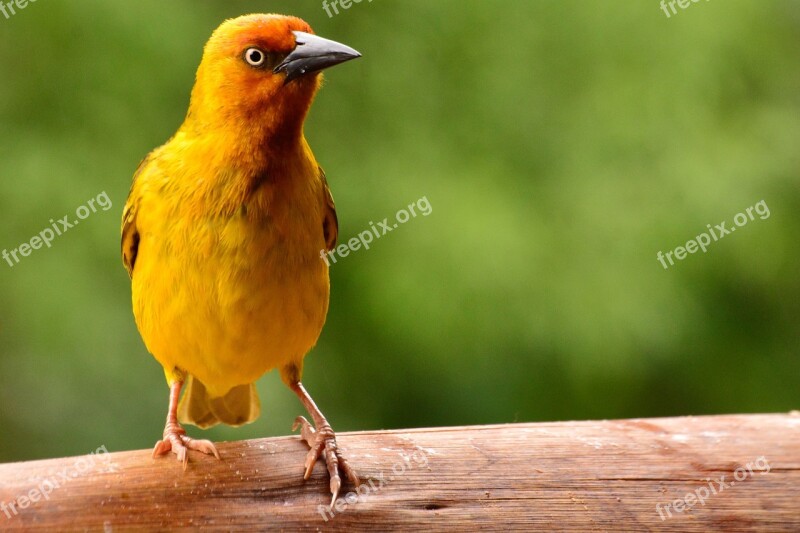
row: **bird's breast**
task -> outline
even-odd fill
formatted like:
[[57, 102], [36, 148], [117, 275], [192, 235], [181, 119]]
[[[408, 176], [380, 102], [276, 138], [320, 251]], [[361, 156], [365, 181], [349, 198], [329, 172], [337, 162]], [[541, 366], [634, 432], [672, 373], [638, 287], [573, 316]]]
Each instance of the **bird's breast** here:
[[153, 355], [166, 367], [176, 366], [199, 378], [213, 394], [222, 394], [235, 385], [253, 382], [268, 370], [302, 358], [315, 343], [323, 326], [328, 305], [329, 287], [327, 266], [318, 253], [324, 246], [320, 211], [312, 195], [279, 196], [265, 187], [263, 198], [257, 196], [225, 215], [187, 203], [161, 206], [167, 212], [150, 211], [145, 225], [152, 229], [142, 237], [133, 282], [134, 311], [145, 342]]

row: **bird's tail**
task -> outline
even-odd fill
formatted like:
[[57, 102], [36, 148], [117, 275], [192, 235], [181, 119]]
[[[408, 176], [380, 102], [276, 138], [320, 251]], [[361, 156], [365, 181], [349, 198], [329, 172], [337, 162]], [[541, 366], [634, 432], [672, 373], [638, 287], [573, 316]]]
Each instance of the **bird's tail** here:
[[231, 426], [238, 426], [255, 421], [260, 414], [260, 404], [255, 384], [241, 385], [233, 388], [225, 396], [214, 398], [210, 397], [204, 385], [192, 376], [188, 375], [186, 385], [186, 389], [180, 401], [178, 409], [179, 422], [192, 424], [202, 428], [206, 428], [214, 426], [221, 422]]

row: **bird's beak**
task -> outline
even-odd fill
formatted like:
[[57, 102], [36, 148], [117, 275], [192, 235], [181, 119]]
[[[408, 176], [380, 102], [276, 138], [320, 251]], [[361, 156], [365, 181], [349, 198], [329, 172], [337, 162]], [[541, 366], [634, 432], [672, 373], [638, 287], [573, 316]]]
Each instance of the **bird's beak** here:
[[285, 84], [304, 75], [320, 71], [324, 69], [361, 56], [359, 52], [343, 44], [307, 33], [293, 30], [296, 40], [296, 47], [281, 63], [274, 68], [275, 73], [286, 72]]

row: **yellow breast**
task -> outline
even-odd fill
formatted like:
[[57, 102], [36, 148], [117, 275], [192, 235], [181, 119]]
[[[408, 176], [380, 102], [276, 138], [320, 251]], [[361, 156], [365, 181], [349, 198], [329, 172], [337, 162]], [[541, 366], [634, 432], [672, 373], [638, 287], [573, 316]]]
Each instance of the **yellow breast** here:
[[[316, 342], [325, 321], [329, 294], [328, 269], [319, 252], [323, 249], [321, 192], [319, 180], [269, 176], [234, 209], [221, 209], [213, 187], [196, 186], [203, 194], [187, 189], [166, 174], [162, 177], [140, 185], [138, 224], [141, 236], [132, 284], [134, 314], [146, 346], [167, 371], [176, 367], [202, 380], [211, 395], [220, 396], [236, 385], [252, 383], [270, 369], [300, 361]], [[300, 161], [290, 171], [297, 174], [319, 172], [314, 161]]]

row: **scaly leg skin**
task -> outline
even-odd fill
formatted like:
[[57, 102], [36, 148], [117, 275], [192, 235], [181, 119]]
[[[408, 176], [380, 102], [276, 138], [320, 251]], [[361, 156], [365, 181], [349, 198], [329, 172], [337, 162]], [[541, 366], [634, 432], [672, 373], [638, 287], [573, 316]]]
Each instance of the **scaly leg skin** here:
[[290, 386], [313, 419], [316, 429], [304, 416], [298, 416], [293, 426], [293, 431], [301, 426], [301, 438], [306, 441], [310, 448], [305, 461], [305, 469], [304, 480], [309, 479], [313, 468], [321, 455], [327, 464], [330, 480], [330, 490], [332, 494], [331, 507], [332, 508], [338, 496], [342, 483], [339, 473], [340, 469], [351, 482], [357, 486], [361, 483], [355, 471], [342, 455], [337, 446], [334, 432], [324, 416], [303, 386], [301, 382], [297, 381]]
[[154, 458], [172, 451], [177, 457], [178, 461], [182, 462], [184, 471], [187, 467], [188, 461], [188, 450], [198, 451], [221, 458], [213, 443], [207, 440], [197, 440], [186, 436], [186, 432], [180, 425], [177, 418], [178, 402], [183, 382], [177, 381], [170, 385], [170, 391], [169, 406], [163, 438], [156, 443], [152, 456]]

